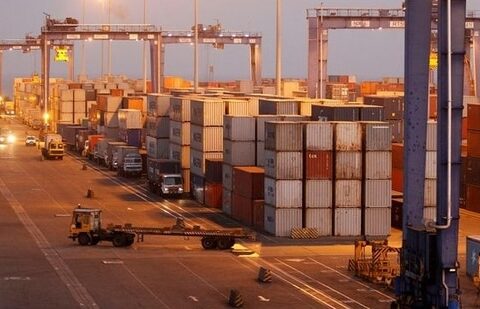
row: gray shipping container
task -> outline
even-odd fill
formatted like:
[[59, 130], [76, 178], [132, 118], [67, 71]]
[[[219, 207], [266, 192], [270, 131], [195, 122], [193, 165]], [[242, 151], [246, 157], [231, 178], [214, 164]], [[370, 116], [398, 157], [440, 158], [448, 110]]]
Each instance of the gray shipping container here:
[[424, 204], [426, 207], [431, 206], [436, 206], [436, 179], [425, 179], [425, 186], [424, 193], [425, 191], [424, 200]]
[[361, 225], [362, 219], [361, 221], [362, 212], [361, 208], [336, 208], [334, 211], [334, 236], [361, 236]]
[[389, 122], [392, 128], [392, 142], [397, 143], [403, 143], [404, 137], [404, 125], [403, 120], [389, 120]]
[[314, 104], [311, 109], [312, 109], [312, 115], [311, 119], [315, 121], [319, 120], [324, 121], [360, 121], [360, 115], [358, 106], [340, 105], [330, 105], [326, 104], [322, 105], [318, 105]]
[[336, 152], [335, 167], [335, 175], [336, 179], [362, 179], [362, 152], [341, 151]]
[[332, 208], [332, 180], [306, 180], [304, 184], [305, 186], [305, 206], [308, 210], [308, 208]]
[[391, 151], [367, 151], [365, 154], [365, 179], [391, 179], [392, 173], [392, 155]]
[[302, 228], [302, 209], [300, 208], [293, 209], [283, 208], [276, 208], [270, 205], [265, 204], [264, 209], [264, 227], [265, 231], [271, 234], [276, 236], [285, 237], [290, 236], [292, 228]]
[[437, 213], [437, 209], [436, 206], [425, 206], [423, 212], [424, 216], [424, 220], [432, 221], [436, 222]]
[[222, 166], [222, 179], [223, 187], [231, 191], [233, 190], [233, 168], [231, 165], [224, 163]]
[[277, 152], [269, 150], [265, 150], [264, 159], [265, 175], [277, 179], [302, 179], [303, 167], [303, 152]]
[[191, 123], [196, 125], [203, 126], [219, 126], [223, 127], [223, 118], [225, 111], [225, 105], [222, 99], [191, 99]]
[[437, 122], [434, 120], [429, 120], [427, 123], [427, 129], [426, 146], [426, 150], [429, 151], [436, 151], [437, 149]]
[[303, 151], [303, 124], [296, 122], [267, 122], [265, 125], [265, 149], [271, 150], [282, 151]]
[[170, 125], [170, 121], [169, 117], [162, 117], [148, 116], [147, 119], [146, 123], [147, 135], [158, 138], [169, 138]]
[[222, 159], [223, 157], [223, 152], [202, 152], [195, 149], [191, 149], [190, 152], [190, 167], [191, 173], [196, 175], [199, 176], [204, 177], [205, 171], [205, 160], [208, 159]]
[[255, 165], [255, 157], [256, 155], [255, 150], [255, 146], [256, 146], [254, 141], [236, 141], [224, 140], [223, 157], [225, 162], [233, 166], [250, 166]]
[[224, 127], [223, 135], [224, 139], [228, 139], [234, 141], [255, 141], [256, 137], [255, 136], [255, 118], [247, 116], [236, 116], [224, 115]]
[[354, 208], [361, 207], [361, 180], [335, 180], [335, 207], [340, 208]]
[[384, 111], [383, 107], [379, 106], [371, 105], [365, 105], [365, 104], [359, 106], [360, 116], [360, 120], [363, 121], [383, 121], [384, 119]]
[[332, 214], [333, 210], [330, 208], [307, 208], [305, 211], [305, 228], [313, 228], [317, 230], [320, 236], [331, 236], [333, 232], [332, 227]]
[[265, 164], [265, 143], [263, 142], [258, 141], [257, 143], [256, 152], [256, 166], [262, 166], [262, 168]]
[[273, 206], [279, 208], [302, 208], [302, 180], [278, 180], [267, 177], [265, 177], [264, 190], [264, 195], [265, 203]]
[[372, 105], [376, 105], [384, 107], [385, 119], [392, 120], [398, 120], [403, 119], [403, 114], [404, 98], [396, 96], [395, 97], [391, 97], [375, 95], [364, 96], [364, 104]]
[[335, 125], [335, 149], [341, 151], [362, 151], [362, 128], [360, 123], [354, 122], [336, 122]]
[[154, 116], [169, 116], [170, 104], [170, 102], [171, 96], [169, 95], [155, 93], [151, 93], [147, 95], [147, 111], [149, 115]]
[[392, 149], [391, 143], [392, 139], [392, 130], [388, 122], [367, 122], [362, 124], [365, 143], [365, 151], [388, 151]]
[[171, 142], [181, 145], [190, 145], [191, 126], [190, 122], [179, 122], [170, 120], [170, 135], [169, 135]]
[[190, 146], [186, 145], [186, 146], [179, 145], [174, 143], [170, 143], [170, 159], [180, 161], [181, 163], [181, 167], [184, 169], [189, 169], [190, 167]]
[[256, 117], [256, 140], [259, 141], [265, 141], [265, 123], [268, 122], [274, 121], [278, 121], [282, 120], [282, 117], [277, 115], [261, 115]]
[[192, 148], [200, 151], [207, 152], [223, 152], [223, 127], [214, 126], [204, 127], [192, 124], [190, 128], [190, 144]]
[[262, 115], [299, 115], [299, 101], [288, 99], [259, 99], [259, 113]]
[[324, 151], [333, 149], [333, 124], [329, 122], [322, 122], [318, 121], [314, 122], [304, 122], [304, 136], [307, 150], [320, 150]]
[[437, 173], [437, 155], [436, 151], [426, 151], [426, 157], [425, 174], [425, 178], [430, 179], [436, 179]]
[[169, 159], [170, 157], [170, 141], [168, 138], [158, 139], [153, 137], [147, 136], [146, 137], [146, 143], [147, 155], [152, 158], [159, 159]]
[[391, 207], [392, 193], [392, 185], [391, 180], [368, 180], [368, 179], [363, 182], [365, 182], [364, 189], [365, 207]]
[[227, 189], [224, 186], [222, 194], [222, 210], [224, 214], [231, 215], [232, 213], [232, 191]]
[[390, 235], [391, 227], [391, 207], [379, 207], [369, 208], [365, 208], [364, 221], [364, 236], [386, 236]]
[[191, 102], [189, 98], [181, 97], [171, 97], [170, 102], [170, 119], [174, 121], [183, 122], [190, 122], [191, 120]]

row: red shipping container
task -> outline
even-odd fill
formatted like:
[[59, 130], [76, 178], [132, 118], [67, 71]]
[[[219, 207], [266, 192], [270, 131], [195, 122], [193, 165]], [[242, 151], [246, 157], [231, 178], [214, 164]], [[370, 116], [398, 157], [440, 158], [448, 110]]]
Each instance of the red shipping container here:
[[235, 194], [254, 200], [260, 199], [264, 199], [264, 169], [259, 167], [253, 166], [247, 166], [243, 167], [234, 167], [232, 172], [232, 176], [233, 190]]
[[393, 168], [392, 169], [392, 190], [400, 192], [403, 192], [403, 169]]
[[123, 89], [110, 89], [110, 94], [113, 96], [118, 96], [123, 97], [124, 91]]
[[467, 139], [467, 135], [468, 129], [467, 131], [468, 125], [468, 119], [467, 117], [463, 117], [462, 120], [462, 140], [465, 139]]
[[429, 118], [432, 119], [436, 119], [437, 117], [437, 95], [435, 94], [430, 94], [429, 99]]
[[471, 211], [480, 212], [480, 186], [478, 186], [467, 184], [466, 187], [466, 209]]
[[264, 200], [254, 200], [253, 203], [254, 203], [253, 208], [253, 226], [257, 229], [263, 231], [264, 229]]
[[400, 143], [393, 143], [392, 146], [392, 168], [401, 169], [403, 169], [403, 157], [404, 145]]
[[467, 111], [468, 117], [470, 121], [468, 123], [468, 130], [480, 130], [480, 104], [474, 104], [470, 103], [467, 107]]
[[254, 200], [244, 197], [234, 193], [232, 193], [232, 217], [237, 220], [249, 226], [253, 225], [253, 205]]
[[307, 150], [305, 153], [305, 157], [306, 179], [308, 180], [329, 179], [333, 179], [333, 156], [331, 151], [317, 151]]
[[223, 190], [222, 185], [221, 183], [214, 183], [206, 182], [204, 192], [205, 190], [205, 204], [207, 207], [218, 208], [222, 208], [222, 194]]
[[476, 157], [480, 157], [480, 130], [468, 130], [467, 135], [467, 152], [468, 156]]

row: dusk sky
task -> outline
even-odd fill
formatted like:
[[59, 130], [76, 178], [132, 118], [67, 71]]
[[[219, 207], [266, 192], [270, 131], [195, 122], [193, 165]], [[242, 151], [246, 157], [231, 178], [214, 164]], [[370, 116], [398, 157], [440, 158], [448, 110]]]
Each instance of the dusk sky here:
[[[396, 30], [336, 30], [329, 33], [329, 74], [341, 74], [356, 75], [359, 80], [378, 79], [384, 76], [403, 76], [403, 54], [404, 32]], [[200, 0], [199, 22], [205, 24], [213, 24], [218, 20], [226, 30], [259, 32], [263, 34], [262, 57], [263, 77], [275, 77], [275, 26], [276, 0]], [[44, 12], [59, 20], [69, 16], [82, 20], [82, 2], [86, 4], [85, 23], [94, 24], [106, 22], [107, 16], [103, 3], [109, 0], [1, 0], [0, 5], [0, 35], [1, 39], [22, 38], [27, 34], [38, 35], [44, 22]], [[402, 1], [396, 0], [327, 0], [321, 1], [305, 0], [283, 0], [283, 77], [305, 78], [307, 70], [307, 34], [306, 9], [319, 7], [322, 2], [324, 7], [373, 8], [399, 8]], [[203, 46], [200, 50], [200, 80], [207, 80], [207, 66], [214, 65], [214, 79], [223, 80], [248, 79], [249, 75], [248, 46], [226, 46], [224, 50], [216, 50], [211, 47]], [[189, 30], [193, 24], [193, 0], [147, 0], [147, 22], [161, 27], [165, 30]], [[141, 42], [112, 42], [112, 74], [125, 74], [133, 78], [141, 78], [142, 51]], [[4, 88], [10, 93], [12, 77], [27, 76], [40, 71], [40, 59], [39, 52], [26, 54], [17, 51], [4, 53]], [[186, 45], [171, 45], [166, 48], [165, 75], [178, 75], [188, 79], [193, 79], [193, 47]], [[111, 23], [143, 23], [143, 0], [111, 0]], [[101, 61], [100, 42], [87, 43], [87, 71], [90, 78], [98, 77], [101, 72]], [[51, 76], [66, 77], [67, 71], [65, 64], [53, 64]], [[76, 43], [76, 74], [80, 73], [80, 43]], [[480, 1], [469, 0], [467, 4], [468, 10], [480, 10]]]

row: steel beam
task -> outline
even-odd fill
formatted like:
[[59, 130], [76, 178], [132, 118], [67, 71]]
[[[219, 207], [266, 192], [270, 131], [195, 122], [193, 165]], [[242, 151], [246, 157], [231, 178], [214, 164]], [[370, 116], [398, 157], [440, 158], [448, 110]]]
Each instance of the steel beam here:
[[[42, 90], [43, 106], [44, 116], [48, 115], [50, 106], [49, 105], [49, 89], [50, 53], [50, 42], [44, 37], [41, 51], [42, 53], [42, 75], [41, 73], [42, 80], [43, 92]], [[46, 129], [48, 125], [48, 121], [45, 121], [44, 125], [45, 125]], [[54, 119], [51, 120], [54, 121]]]
[[472, 57], [471, 59], [472, 63], [472, 69], [473, 75], [475, 79], [474, 88], [475, 86], [475, 95], [480, 98], [480, 36], [474, 36], [473, 39], [473, 52], [471, 53]]
[[75, 68], [74, 61], [74, 52], [73, 48], [69, 48], [68, 51], [68, 55], [69, 59], [67, 64], [68, 66], [68, 79], [72, 81], [76, 80], [75, 79], [75, 75], [74, 66]]
[[250, 77], [253, 82], [254, 86], [260, 86], [262, 81], [261, 60], [261, 45], [259, 44], [250, 44], [250, 60], [251, 66], [250, 73]]

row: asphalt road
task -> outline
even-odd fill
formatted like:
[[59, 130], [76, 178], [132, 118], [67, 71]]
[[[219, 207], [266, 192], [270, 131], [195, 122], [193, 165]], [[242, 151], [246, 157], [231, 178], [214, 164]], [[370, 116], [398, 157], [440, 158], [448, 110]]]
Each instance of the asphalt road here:
[[[101, 208], [103, 212], [103, 225], [111, 222], [116, 224], [131, 223], [137, 226], [173, 226], [176, 216], [184, 216], [187, 224], [211, 228], [241, 227], [237, 223], [224, 216], [217, 210], [205, 208], [189, 200], [164, 200], [147, 192], [144, 180], [119, 178], [114, 173], [73, 155], [66, 156], [63, 160], [42, 161], [37, 147], [26, 147], [23, 142], [26, 127], [15, 121], [7, 125], [5, 120], [0, 120], [0, 126], [8, 126], [17, 134], [18, 140], [14, 145], [0, 145], [0, 308], [227, 308], [231, 289], [238, 289], [245, 308], [388, 308], [394, 294], [383, 287], [372, 285], [353, 277], [347, 270], [347, 263], [353, 252], [353, 245], [321, 245], [315, 242], [289, 241], [261, 235], [256, 242], [243, 242], [244, 246], [256, 252], [250, 255], [238, 255], [231, 251], [203, 250], [197, 238], [145, 236], [145, 242], [137, 242], [129, 248], [114, 248], [111, 243], [103, 242], [96, 246], [82, 247], [67, 238], [72, 209], [78, 205]], [[273, 274], [272, 283], [260, 283], [257, 279], [260, 266], [270, 269]], [[86, 199], [87, 188], [94, 190], [95, 198]], [[83, 162], [88, 164], [87, 170], [82, 169]]]

